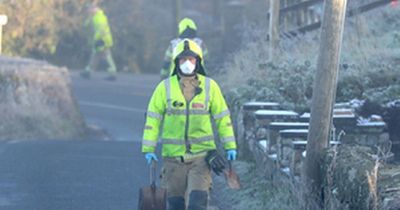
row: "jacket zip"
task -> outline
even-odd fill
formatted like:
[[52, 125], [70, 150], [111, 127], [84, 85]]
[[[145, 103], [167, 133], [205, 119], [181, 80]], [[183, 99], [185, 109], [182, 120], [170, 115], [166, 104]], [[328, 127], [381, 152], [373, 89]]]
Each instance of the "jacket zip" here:
[[190, 146], [188, 138], [189, 121], [190, 117], [189, 116], [189, 112], [190, 104], [193, 99], [196, 96], [194, 95], [191, 100], [187, 102], [186, 107], [186, 116], [185, 133], [185, 139], [186, 153], [190, 153]]
[[185, 141], [186, 149], [186, 153], [190, 153], [190, 144], [188, 138], [189, 121], [190, 117], [189, 112], [191, 100], [192, 101], [197, 95], [201, 94], [196, 91], [195, 92], [192, 98], [188, 101], [187, 100], [186, 109], [186, 116], [185, 133]]
[[[198, 95], [201, 93], [195, 90], [195, 92], [192, 98], [186, 102], [186, 117], [185, 132], [184, 136], [185, 140], [186, 153], [190, 153], [190, 145], [188, 137], [189, 121], [190, 117], [189, 113], [190, 105], [191, 101]], [[183, 92], [182, 93], [183, 95]], [[184, 95], [183, 96], [184, 98]]]

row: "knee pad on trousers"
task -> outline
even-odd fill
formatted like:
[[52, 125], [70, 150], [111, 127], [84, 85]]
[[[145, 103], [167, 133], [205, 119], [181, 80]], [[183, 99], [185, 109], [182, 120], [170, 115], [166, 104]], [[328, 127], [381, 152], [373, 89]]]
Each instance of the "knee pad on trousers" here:
[[190, 193], [189, 198], [189, 203], [188, 210], [205, 210], [207, 209], [208, 201], [208, 194], [206, 191], [194, 190]]
[[185, 210], [185, 201], [183, 197], [179, 197], [178, 196], [174, 197], [169, 197], [168, 200], [168, 210]]

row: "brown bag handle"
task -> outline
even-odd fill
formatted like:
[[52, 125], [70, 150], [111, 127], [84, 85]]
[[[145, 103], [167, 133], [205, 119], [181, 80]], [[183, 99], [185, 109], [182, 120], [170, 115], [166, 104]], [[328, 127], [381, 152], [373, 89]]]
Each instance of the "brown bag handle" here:
[[156, 161], [152, 160], [150, 166], [150, 181], [151, 187], [154, 191], [156, 188], [156, 179], [155, 181], [156, 173]]

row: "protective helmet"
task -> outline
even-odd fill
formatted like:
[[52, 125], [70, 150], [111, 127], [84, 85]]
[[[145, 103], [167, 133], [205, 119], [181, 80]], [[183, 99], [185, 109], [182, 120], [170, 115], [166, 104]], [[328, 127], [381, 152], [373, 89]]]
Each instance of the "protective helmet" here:
[[181, 38], [194, 38], [196, 35], [197, 27], [195, 23], [192, 19], [188, 18], [184, 18], [179, 22], [178, 29], [178, 33]]
[[180, 41], [174, 49], [172, 54], [173, 62], [172, 67], [173, 71], [172, 75], [178, 74], [179, 70], [179, 59], [184, 56], [192, 56], [196, 58], [196, 67], [195, 72], [200, 74], [205, 75], [203, 58], [203, 54], [201, 49], [199, 45], [195, 42], [193, 40], [187, 39], [182, 39], [184, 40]]

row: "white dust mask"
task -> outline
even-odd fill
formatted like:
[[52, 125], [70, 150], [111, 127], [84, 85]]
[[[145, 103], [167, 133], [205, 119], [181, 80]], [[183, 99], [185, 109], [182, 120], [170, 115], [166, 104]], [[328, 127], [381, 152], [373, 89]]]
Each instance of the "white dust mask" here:
[[193, 73], [195, 69], [196, 65], [191, 62], [188, 60], [187, 59], [184, 63], [180, 64], [180, 69], [183, 74], [188, 75], [194, 74]]

